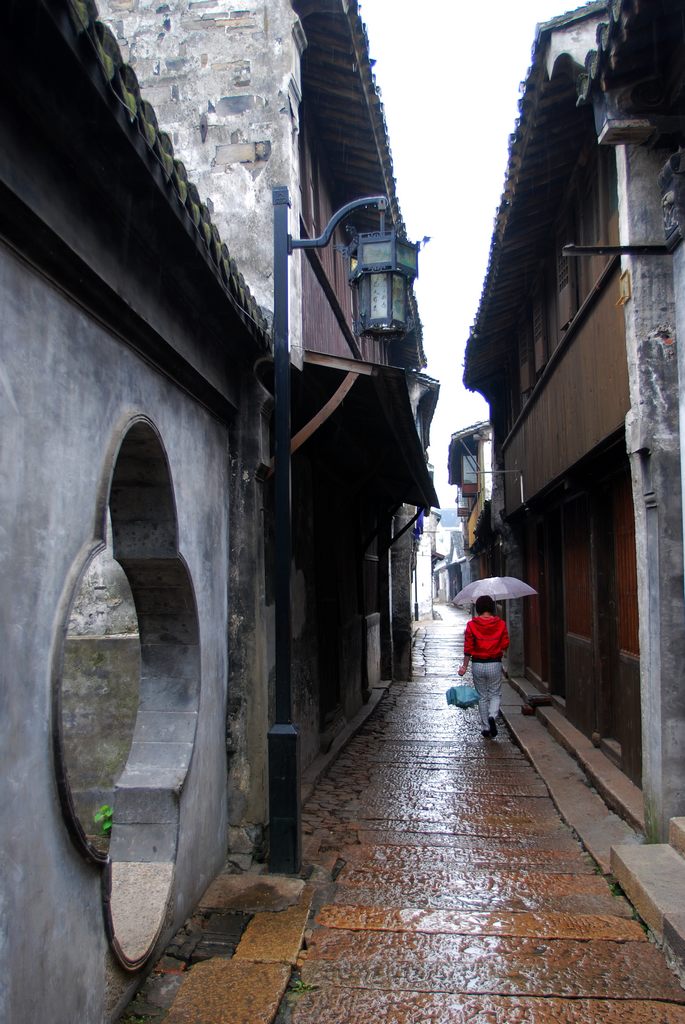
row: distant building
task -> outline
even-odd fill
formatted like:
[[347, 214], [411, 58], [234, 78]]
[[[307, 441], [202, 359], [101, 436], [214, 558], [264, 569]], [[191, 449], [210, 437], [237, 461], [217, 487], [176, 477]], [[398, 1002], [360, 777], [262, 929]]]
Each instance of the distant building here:
[[437, 603], [446, 603], [452, 600], [464, 584], [463, 580], [467, 569], [464, 551], [463, 525], [458, 516], [458, 511], [456, 507], [441, 510], [439, 523], [436, 533], [436, 559], [434, 565], [434, 597]]
[[492, 457], [492, 426], [485, 420], [452, 434], [450, 442], [448, 460], [449, 483], [457, 487], [458, 500], [457, 513], [463, 525], [463, 551], [467, 565], [462, 573], [463, 585], [474, 580], [497, 574], [498, 548], [493, 546], [492, 509], [493, 470]]

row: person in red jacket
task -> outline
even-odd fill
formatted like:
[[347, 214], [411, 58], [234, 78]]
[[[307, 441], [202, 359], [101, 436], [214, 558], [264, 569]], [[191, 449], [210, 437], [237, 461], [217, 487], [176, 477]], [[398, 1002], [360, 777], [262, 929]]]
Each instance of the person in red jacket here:
[[505, 622], [495, 614], [496, 610], [495, 601], [490, 597], [485, 595], [478, 598], [475, 605], [476, 616], [467, 623], [464, 644], [464, 660], [458, 671], [460, 676], [464, 675], [471, 660], [474, 686], [479, 695], [479, 708], [483, 727], [481, 732], [484, 737], [493, 738], [497, 737], [496, 719], [500, 708], [502, 679], [502, 655], [509, 645], [509, 637]]

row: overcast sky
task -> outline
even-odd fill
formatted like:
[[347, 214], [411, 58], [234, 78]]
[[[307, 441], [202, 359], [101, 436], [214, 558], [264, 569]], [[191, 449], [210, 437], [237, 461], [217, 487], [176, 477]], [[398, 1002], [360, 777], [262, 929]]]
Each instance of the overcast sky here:
[[529, 69], [536, 25], [576, 7], [563, 0], [492, 0], [488, 3], [463, 3], [447, 0], [360, 0], [360, 11], [368, 30], [371, 56], [386, 115], [400, 205], [411, 241], [432, 237], [420, 257], [420, 276], [416, 286], [428, 364], [425, 372], [440, 380], [441, 395], [431, 430], [430, 458], [435, 468], [435, 481], [442, 508], [456, 504], [456, 489], [447, 485], [447, 453], [451, 433], [489, 416], [487, 405], [481, 396], [465, 391], [462, 382], [465, 343], [477, 310], [486, 269], [495, 213], [502, 193], [509, 140], [518, 111], [519, 86]]

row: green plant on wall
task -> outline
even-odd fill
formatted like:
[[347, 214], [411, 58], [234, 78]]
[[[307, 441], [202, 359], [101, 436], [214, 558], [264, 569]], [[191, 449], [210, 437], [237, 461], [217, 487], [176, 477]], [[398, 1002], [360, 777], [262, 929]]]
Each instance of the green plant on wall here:
[[113, 808], [108, 804], [102, 804], [93, 815], [93, 819], [96, 824], [100, 825], [100, 830], [102, 834], [108, 834], [111, 830], [112, 826]]

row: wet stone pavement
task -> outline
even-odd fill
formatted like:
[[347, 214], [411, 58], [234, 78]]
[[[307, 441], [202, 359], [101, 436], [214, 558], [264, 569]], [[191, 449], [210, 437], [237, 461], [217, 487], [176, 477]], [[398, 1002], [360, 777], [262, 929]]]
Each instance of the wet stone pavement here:
[[620, 892], [608, 883], [559, 816], [540, 778], [512, 741], [503, 722], [496, 740], [483, 739], [477, 709], [462, 711], [446, 706], [445, 690], [456, 681], [466, 615], [442, 608], [443, 621], [421, 624], [414, 643], [414, 681], [395, 684], [313, 792], [304, 809], [304, 857], [314, 901], [305, 946], [277, 1017], [278, 1024], [521, 1024], [604, 1022], [608, 1024], [685, 1024], [685, 992]]

